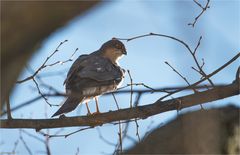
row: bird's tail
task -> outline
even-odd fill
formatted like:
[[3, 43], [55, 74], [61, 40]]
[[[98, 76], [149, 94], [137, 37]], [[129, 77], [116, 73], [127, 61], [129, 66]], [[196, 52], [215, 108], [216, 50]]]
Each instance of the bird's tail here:
[[52, 117], [65, 113], [73, 111], [78, 105], [78, 104], [84, 100], [84, 97], [73, 97], [69, 96], [62, 106], [61, 106], [59, 110], [52, 115]]

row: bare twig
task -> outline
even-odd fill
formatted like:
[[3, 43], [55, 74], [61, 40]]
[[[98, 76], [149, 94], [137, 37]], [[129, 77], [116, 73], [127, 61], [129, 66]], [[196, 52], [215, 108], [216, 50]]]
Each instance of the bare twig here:
[[[153, 92], [155, 92], [157, 90], [143, 83], [131, 83], [129, 84], [128, 84], [125, 86], [118, 88], [117, 91], [121, 90], [128, 87], [135, 86], [142, 86], [152, 91]], [[163, 91], [164, 93], [164, 90]]]
[[202, 37], [201, 35], [198, 41], [197, 45], [194, 50], [193, 53], [195, 55], [197, 50], [200, 45]]
[[121, 147], [120, 148], [120, 153], [124, 152], [123, 151], [122, 138], [122, 125], [120, 120], [119, 122], [119, 130], [118, 134], [119, 138], [119, 146], [117, 148]]
[[18, 139], [14, 142], [14, 146], [12, 150], [12, 154], [16, 154], [16, 150], [19, 143], [19, 139]]
[[32, 155], [32, 152], [24, 139], [21, 133], [21, 128], [20, 130], [20, 134], [19, 132], [20, 136], [21, 137], [19, 137], [23, 144], [29, 154], [30, 155]]
[[9, 120], [12, 119], [11, 111], [10, 102], [10, 97], [8, 97], [6, 102], [7, 106], [7, 117]]
[[[164, 92], [167, 93], [171, 93], [173, 91], [180, 89], [188, 90], [192, 90], [192, 88], [197, 89], [202, 89], [209, 88], [207, 89], [214, 88], [210, 85], [207, 85], [203, 84], [205, 85], [200, 85], [189, 88], [186, 88], [186, 86], [173, 87], [157, 88], [153, 91], [149, 89], [133, 89], [133, 93], [139, 93], [143, 94], [150, 93], [160, 93]], [[42, 98], [41, 96], [36, 96], [28, 101], [18, 104], [17, 105], [17, 106], [11, 108], [11, 110], [12, 112], [17, 110], [34, 103]], [[68, 95], [62, 92], [57, 92], [59, 93], [43, 94], [43, 95], [47, 97], [64, 97]], [[114, 94], [127, 94], [131, 92], [131, 90], [121, 90], [114, 92]], [[3, 116], [7, 114], [7, 111], [3, 111], [1, 114], [1, 116]], [[217, 87], [226, 85], [224, 84], [219, 84], [214, 86], [216, 86]], [[113, 95], [110, 93], [106, 94], [103, 94], [107, 96], [109, 95]], [[187, 89], [184, 89], [185, 88]]]
[[[207, 78], [206, 79], [210, 82], [209, 83], [214, 86], [213, 82], [208, 78], [210, 77], [207, 77], [205, 72], [202, 69], [193, 51], [192, 49], [191, 51], [191, 49], [187, 43], [175, 37], [163, 34], [151, 33], [147, 34], [141, 35], [135, 37], [129, 38], [125, 39], [127, 38], [118, 38], [116, 39], [122, 40], [131, 41], [136, 39], [145, 37], [150, 36], [157, 36], [171, 39], [178, 42], [184, 46], [189, 52], [192, 56], [196, 65], [201, 73], [202, 73], [203, 76]], [[198, 44], [200, 44], [200, 40], [202, 39], [199, 39]], [[194, 48], [197, 49], [199, 45], [198, 45]]]
[[[133, 100], [132, 102], [133, 98], [132, 100], [133, 96], [133, 80], [131, 74], [129, 70], [127, 70], [130, 80], [131, 91], [130, 89], [131, 93], [130, 94], [130, 108], [134, 107], [132, 105]], [[139, 127], [138, 123], [136, 118], [135, 117], [136, 131], [136, 136], [138, 137], [138, 141], [140, 142]], [[140, 96], [140, 94], [137, 99], [139, 101], [136, 101], [136, 106], [139, 102]], [[144, 83], [143, 85], [145, 86]]]
[[205, 77], [197, 82], [196, 82], [190, 86], [180, 89], [179, 89], [168, 94], [160, 98], [159, 100], [163, 100], [163, 99], [172, 95], [179, 92], [184, 90], [187, 89], [194, 87], [201, 83], [207, 79], [211, 77], [219, 72], [229, 65], [237, 59], [239, 58], [240, 54], [239, 52], [238, 54], [233, 57], [233, 58], [223, 65], [216, 70], [214, 71], [210, 74]]
[[196, 17], [195, 18], [193, 22], [192, 23], [188, 23], [188, 25], [192, 26], [193, 28], [200, 17], [201, 16], [202, 16], [205, 11], [209, 8], [211, 7], [209, 6], [210, 0], [207, 0], [207, 2], [205, 6], [203, 7], [200, 3], [195, 0], [193, 0], [202, 10], [198, 16]]
[[181, 108], [185, 108], [203, 103], [214, 101], [239, 94], [239, 86], [237, 81], [233, 83], [225, 86], [219, 87], [214, 87], [213, 89], [177, 98], [164, 101], [159, 100], [152, 104], [130, 108], [107, 112], [108, 113], [103, 113], [93, 116], [68, 117], [64, 118], [56, 119], [15, 119], [9, 120], [5, 119], [1, 119], [1, 128], [34, 128], [38, 130], [45, 128], [53, 128], [79, 126], [91, 126], [88, 128], [92, 128], [94, 126], [98, 126], [107, 123], [123, 120], [128, 120], [132, 119], [139, 118], [143, 119], [153, 115], [172, 110], [177, 110], [180, 103], [175, 100], [181, 100]]
[[130, 108], [134, 107], [132, 105], [133, 89], [133, 80], [129, 70], [127, 70], [128, 76], [129, 74], [130, 82], [130, 87], [131, 85], [130, 89], [131, 93], [130, 91]]
[[200, 3], [195, 0], [193, 0], [200, 8], [204, 9], [204, 8]]
[[73, 61], [73, 57], [78, 50], [78, 49], [77, 47], [69, 59], [61, 61], [57, 61], [51, 64], [45, 65], [47, 67], [53, 66], [59, 64], [63, 65], [64, 64], [68, 62]]
[[80, 151], [79, 152], [79, 147], [77, 147], [77, 150], [75, 155], [79, 155]]
[[43, 143], [44, 143], [46, 142], [42, 139], [38, 137], [37, 136], [30, 133], [24, 130], [20, 130], [23, 131], [21, 132], [29, 136], [30, 137], [31, 137]]
[[[138, 142], [140, 142], [141, 141], [139, 133], [139, 125], [136, 118], [135, 117], [136, 131], [136, 135], [138, 138]], [[138, 94], [136, 97], [134, 107], [137, 107], [139, 103], [140, 98], [141, 100], [141, 95], [143, 94], [139, 93]]]
[[[166, 61], [165, 60], [165, 64], [166, 64], [176, 73], [188, 84], [189, 87], [191, 85], [186, 78], [186, 76], [185, 78], [182, 74], [181, 76], [181, 73], [180, 73], [172, 66]], [[194, 93], [196, 91], [194, 88]]]
[[41, 91], [37, 82], [34, 77], [33, 79], [32, 79], [38, 91], [38, 92], [45, 101], [49, 106], [54, 106], [56, 105], [52, 105], [52, 104], [48, 102], [48, 100], [43, 94]]
[[138, 142], [140, 142], [141, 138], [140, 140], [139, 129], [139, 125], [137, 121], [137, 119], [135, 119], [136, 129], [136, 135], [138, 138]]
[[101, 132], [99, 128], [97, 128], [97, 131], [99, 135], [99, 138], [104, 142], [109, 145], [114, 146], [116, 145], [112, 142], [111, 142], [105, 138], [104, 137]]
[[67, 134], [60, 134], [62, 135], [58, 134], [60, 135], [56, 134], [52, 135], [45, 133], [42, 132], [44, 136], [46, 136], [50, 138], [57, 137], [65, 137], [66, 138], [76, 133], [89, 129], [94, 128], [94, 126], [89, 126], [91, 127], [82, 128], [73, 132], [71, 132]]
[[22, 80], [17, 81], [16, 83], [22, 83], [32, 79], [43, 69], [47, 67], [46, 63], [47, 63], [50, 58], [56, 53], [58, 52], [61, 45], [68, 41], [69, 40], [64, 40], [66, 41], [61, 42], [57, 47], [53, 53], [49, 56], [48, 56], [41, 66], [34, 72], [35, 73], [30, 76]]
[[[51, 66], [53, 66], [57, 64], [63, 64], [67, 62], [72, 61], [72, 58], [74, 54], [75, 54], [78, 49], [76, 49], [74, 53], [72, 55], [70, 59], [63, 61], [58, 61], [54, 63], [50, 64], [47, 64], [47, 63], [52, 56], [58, 52], [61, 45], [68, 41], [69, 40], [66, 40], [60, 43], [52, 54], [46, 58], [42, 65], [35, 71], [34, 72], [31, 68], [32, 73], [33, 71], [32, 75], [22, 80], [15, 82], [19, 84], [27, 81], [32, 80], [34, 83], [38, 91], [38, 92], [45, 101], [49, 106], [57, 106], [59, 105], [54, 105], [48, 102], [47, 98], [45, 97], [41, 91], [39, 86], [35, 78], [37, 77], [39, 72], [45, 68]], [[30, 67], [26, 67], [29, 69], [30, 69]]]
[[[174, 88], [170, 88], [174, 91], [171, 92], [171, 94], [166, 95], [159, 99], [160, 100], [162, 100], [167, 97], [184, 90], [191, 89], [194, 87], [195, 88], [205, 88], [205, 86], [196, 87], [198, 86], [196, 85], [198, 85], [207, 79], [205, 78], [207, 77], [204, 78], [199, 81], [195, 83], [190, 86], [186, 87]], [[223, 65], [214, 71], [210, 74], [209, 73], [208, 77], [211, 77], [219, 72], [232, 63], [237, 59], [239, 58], [240, 54], [239, 52], [238, 54], [233, 57], [233, 58]], [[20, 108], [34, 102], [35, 101], [39, 100], [42, 97], [36, 97], [31, 100], [24, 103], [19, 106], [12, 108], [12, 111]], [[48, 96], [61, 96], [61, 97], [65, 95], [66, 94], [48, 94]], [[144, 92], [149, 92], [149, 90], [137, 90], [133, 92], [139, 93], [138, 92], [146, 93]], [[129, 90], [125, 91], [126, 90], [119, 92], [117, 93], [129, 93]], [[168, 88], [163, 88], [166, 89], [170, 89]], [[5, 112], [2, 115], [7, 113]], [[162, 91], [161, 89], [160, 91]]]
[[[122, 141], [122, 125], [120, 119], [118, 122], [119, 131], [118, 134], [119, 138], [119, 142], [116, 146], [115, 152], [118, 152], [118, 151], [120, 147], [120, 152], [121, 154], [123, 152]], [[113, 97], [118, 110], [120, 110], [117, 99], [116, 98], [113, 92], [112, 95]], [[118, 154], [120, 154], [118, 153], [116, 153]]]

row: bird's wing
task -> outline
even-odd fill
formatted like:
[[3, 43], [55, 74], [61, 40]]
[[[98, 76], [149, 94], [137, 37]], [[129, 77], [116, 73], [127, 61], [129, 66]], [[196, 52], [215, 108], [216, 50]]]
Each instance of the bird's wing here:
[[72, 65], [69, 71], [68, 72], [67, 77], [64, 82], [63, 85], [67, 83], [66, 82], [71, 80], [72, 77], [73, 79], [74, 74], [78, 72], [80, 70], [85, 66], [84, 61], [84, 60], [88, 58], [89, 55], [85, 54], [87, 55], [82, 55], [78, 57]]
[[87, 88], [92, 87], [97, 87], [106, 86], [110, 85], [117, 84], [122, 81], [123, 72], [120, 67], [114, 65], [111, 61], [106, 58], [102, 57], [98, 55], [88, 55], [88, 56], [80, 58], [79, 59], [75, 61], [68, 74], [68, 76], [66, 80], [66, 89], [69, 90], [80, 91]]
[[80, 70], [79, 75], [80, 77], [85, 78], [89, 78], [100, 82], [103, 81], [115, 80], [122, 77], [122, 73], [120, 67], [119, 67], [115, 65], [109, 60], [106, 58], [99, 56], [92, 56], [91, 58], [87, 60], [86, 66]]

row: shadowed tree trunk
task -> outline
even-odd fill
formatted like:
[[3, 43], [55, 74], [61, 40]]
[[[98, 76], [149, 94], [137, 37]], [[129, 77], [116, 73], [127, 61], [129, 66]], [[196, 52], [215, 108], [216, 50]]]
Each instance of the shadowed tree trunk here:
[[99, 2], [97, 1], [75, 1], [71, 2], [63, 1], [56, 2], [40, 1], [1, 1], [1, 106], [3, 108], [4, 102], [9, 95], [16, 81], [24, 66], [29, 59], [31, 55], [35, 52], [43, 40], [47, 38], [52, 32], [61, 27], [74, 17], [83, 13]]
[[175, 120], [157, 129], [149, 134], [141, 143], [126, 151], [126, 154], [227, 154], [240, 154], [240, 143], [239, 139], [240, 129], [239, 123], [240, 113], [239, 115], [240, 110], [236, 107], [231, 106], [225, 108], [206, 110], [202, 110], [181, 115]]

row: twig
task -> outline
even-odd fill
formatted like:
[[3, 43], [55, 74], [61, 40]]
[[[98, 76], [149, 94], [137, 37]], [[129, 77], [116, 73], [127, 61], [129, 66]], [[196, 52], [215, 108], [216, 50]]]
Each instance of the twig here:
[[[60, 63], [62, 64], [68, 62], [68, 61], [72, 61], [72, 57], [76, 52], [78, 50], [77, 48], [73, 54], [72, 54], [71, 58], [67, 60], [62, 62], [60, 61], [58, 61], [52, 64], [46, 65], [48, 64], [46, 64], [51, 57], [58, 52], [61, 45], [68, 41], [69, 40], [66, 40], [60, 43], [52, 54], [46, 58], [42, 65], [34, 72], [33, 70], [32, 73], [33, 71], [32, 75], [22, 80], [15, 82], [19, 84], [20, 84], [29, 80], [32, 80], [34, 83], [38, 91], [38, 92], [45, 101], [49, 106], [57, 106], [59, 105], [54, 105], [49, 103], [47, 99], [43, 94], [40, 89], [38, 84], [35, 78], [36, 76], [37, 78], [38, 73], [43, 69], [50, 66], [53, 66]], [[31, 68], [29, 67], [28, 67], [29, 69]]]
[[79, 147], [77, 147], [77, 150], [75, 155], [79, 155], [80, 151], [79, 152]]
[[120, 146], [120, 153], [124, 152], [123, 151], [122, 138], [122, 125], [120, 120], [119, 122], [119, 130], [118, 134], [119, 138], [119, 147], [116, 148], [119, 148]]
[[[205, 77], [206, 77], [206, 73], [203, 71], [203, 67], [205, 63], [203, 57], [202, 60], [203, 62], [201, 66], [197, 60], [196, 56], [196, 52], [201, 42], [202, 36], [200, 36], [197, 46], [195, 48], [193, 54], [192, 52], [192, 56], [196, 63], [199, 70], [198, 70], [193, 67], [191, 67], [195, 69], [194, 70], [198, 72], [202, 77], [200, 78]], [[208, 78], [209, 83], [213, 86], [214, 86], [213, 82], [209, 79]]]
[[[139, 125], [136, 118], [135, 117], [136, 131], [136, 135], [138, 138], [138, 142], [140, 142], [141, 141], [139, 133]], [[139, 103], [139, 101], [141, 97], [141, 95], [143, 94], [139, 93], [138, 94], [136, 97], [134, 107], [137, 107]]]
[[49, 103], [47, 99], [43, 94], [40, 89], [38, 84], [35, 79], [34, 77], [33, 79], [32, 79], [38, 91], [38, 92], [45, 101], [49, 106], [51, 106], [53, 105]]
[[[34, 128], [38, 130], [45, 128], [54, 128], [72, 126], [93, 126], [102, 125], [103, 123], [107, 123], [116, 121], [121, 120], [128, 120], [134, 118], [144, 118], [163, 112], [171, 110], [176, 110], [177, 103], [172, 100], [162, 101], [162, 99], [166, 97], [172, 95], [168, 93], [168, 95], [161, 98], [153, 104], [151, 104], [134, 108], [126, 109], [119, 110], [115, 112], [113, 111], [107, 113], [103, 113], [96, 116], [89, 117], [87, 116], [63, 118], [67, 121], [63, 121], [62, 119], [14, 119], [10, 120], [12, 121], [1, 119], [1, 128]], [[203, 103], [221, 99], [239, 94], [239, 77], [232, 84], [224, 86], [218, 87], [214, 87], [213, 89], [197, 93], [198, 94], [189, 95], [178, 98], [176, 98], [182, 101], [182, 108], [184, 108]], [[233, 57], [233, 58], [207, 76], [211, 77], [219, 72], [239, 58], [240, 54], [239, 53]], [[186, 89], [194, 87], [202, 82], [206, 80], [206, 77], [188, 87], [183, 88], [172, 92], [172, 94], [179, 92]]]
[[45, 65], [47, 67], [53, 66], [59, 64], [63, 65], [64, 64], [68, 62], [73, 61], [73, 57], [78, 50], [78, 49], [77, 47], [69, 59], [61, 61], [57, 61], [51, 64]]
[[[129, 83], [131, 84], [127, 84], [126, 86], [121, 87], [117, 89], [117, 92], [120, 92], [118, 91], [128, 87], [135, 86], [142, 86], [150, 90], [152, 91], [150, 92], [154, 92], [157, 90], [143, 83]], [[163, 89], [162, 92], [165, 92]]]
[[53, 53], [49, 56], [48, 56], [41, 66], [34, 72], [35, 73], [30, 76], [22, 80], [17, 81], [16, 83], [22, 83], [32, 79], [43, 69], [47, 67], [46, 63], [47, 63], [50, 58], [56, 53], [58, 52], [61, 45], [68, 41], [69, 40], [64, 40], [66, 41], [61, 42], [57, 47]]
[[118, 110], [121, 108], [119, 106], [117, 100], [114, 93], [111, 93], [114, 99], [114, 101], [116, 105]]
[[215, 87], [212, 89], [190, 95], [184, 96], [177, 98], [164, 101], [159, 100], [152, 104], [149, 104], [132, 108], [128, 108], [99, 114], [94, 116], [89, 116], [69, 117], [57, 119], [15, 119], [9, 120], [5, 119], [1, 119], [1, 128], [33, 128], [37, 130], [48, 128], [70, 127], [77, 126], [90, 126], [91, 129], [93, 126], [97, 126], [112, 122], [123, 120], [128, 120], [137, 118], [144, 119], [150, 116], [169, 111], [173, 110], [177, 110], [179, 106], [179, 102], [176, 102], [176, 100], [180, 100], [182, 105], [181, 104], [181, 108], [186, 108], [194, 105], [198, 105], [204, 103], [214, 101], [240, 94], [239, 93], [239, 85], [238, 81], [234, 81], [234, 83], [225, 86], [219, 87]]
[[204, 8], [200, 3], [195, 0], [193, 0], [200, 8], [204, 9]]
[[[181, 74], [172, 66], [166, 61], [165, 64], [166, 64], [176, 73], [189, 85], [187, 86], [191, 86], [191, 85], [186, 78], [187, 77], [185, 77]], [[199, 92], [197, 90], [193, 88], [192, 91], [193, 89], [194, 93], [195, 93]]]
[[202, 15], [203, 15], [204, 12], [209, 8], [210, 8], [209, 4], [210, 0], [207, 0], [207, 2], [205, 6], [203, 7], [200, 3], [195, 0], [193, 0], [202, 10], [198, 16], [196, 17], [195, 18], [193, 22], [192, 23], [188, 23], [188, 25], [192, 26], [193, 28], [200, 17]]
[[137, 121], [137, 119], [135, 119], [136, 129], [136, 135], [138, 138], [138, 142], [140, 142], [141, 138], [140, 140], [139, 129], [139, 125]]
[[[119, 150], [119, 146], [120, 148], [120, 153], [124, 152], [123, 151], [122, 142], [122, 125], [120, 119], [118, 122], [119, 132], [118, 131], [119, 140], [119, 144], [116, 145], [116, 147], [115, 152]], [[112, 95], [113, 97], [118, 110], [120, 110], [117, 99], [116, 98], [113, 92]], [[119, 154], [118, 152], [117, 154]]]
[[10, 102], [10, 97], [8, 97], [6, 102], [7, 106], [7, 117], [9, 120], [12, 119], [11, 111]]
[[[160, 88], [156, 88], [154, 92], [152, 90], [148, 89], [139, 89], [133, 90], [133, 93], [139, 93], [143, 94], [150, 93], [163, 93], [161, 92], [171, 93], [173, 91], [180, 89], [186, 88], [186, 89], [183, 90], [192, 90], [192, 88], [187, 88], [185, 87], [187, 86], [181, 86], [177, 87], [170, 87]], [[43, 97], [39, 96], [36, 96], [28, 101], [18, 104], [17, 105], [17, 106], [11, 108], [11, 110], [12, 112], [24, 107], [33, 103], [41, 99]], [[59, 93], [47, 94], [43, 94], [44, 96], [49, 97], [64, 97], [68, 95], [60, 92]], [[195, 89], [197, 89], [214, 88], [210, 85], [207, 85], [203, 84], [205, 85], [200, 85], [192, 87]], [[127, 94], [131, 92], [131, 90], [120, 90], [113, 93], [117, 94]], [[6, 115], [7, 113], [7, 111], [3, 111], [1, 114], [1, 116]], [[217, 86], [215, 87], [224, 86], [224, 84], [223, 84], [219, 84], [214, 86]], [[103, 94], [107, 96], [109, 95], [113, 95], [110, 93], [106, 94]]]
[[42, 132], [44, 136], [46, 136], [50, 138], [57, 137], [65, 137], [66, 138], [74, 134], [85, 130], [94, 128], [94, 126], [89, 126], [91, 127], [82, 128], [73, 132], [71, 132], [67, 134], [60, 134], [62, 135], [58, 134], [60, 135], [54, 135], [56, 134], [52, 135], [45, 133]]
[[24, 146], [29, 154], [32, 155], [32, 152], [27, 144], [23, 138], [21, 132], [21, 128], [20, 130], [20, 134], [19, 132], [20, 136], [19, 139], [21, 140]]
[[[133, 96], [133, 84], [132, 86], [133, 80], [129, 70], [127, 70], [130, 80], [131, 89], [130, 98], [130, 108], [132, 108], [132, 102], [133, 98], [132, 100]], [[136, 136], [138, 137], [138, 141], [140, 142], [139, 127], [138, 123], [136, 118], [135, 117], [136, 131]], [[140, 96], [140, 94], [137, 99], [139, 101], [136, 101], [136, 106], [139, 102]]]
[[[201, 73], [202, 73], [204, 77], [207, 77], [206, 79], [208, 80], [210, 84], [214, 86], [213, 82], [209, 79], [209, 76], [208, 78], [205, 73], [200, 66], [194, 53], [191, 49], [187, 43], [175, 37], [167, 35], [154, 33], [150, 33], [148, 34], [140, 35], [135, 37], [129, 38], [125, 39], [127, 38], [117, 38], [118, 40], [122, 40], [131, 41], [136, 39], [145, 37], [150, 36], [157, 36], [171, 39], [178, 42], [184, 46], [189, 52], [192, 56], [196, 65]], [[198, 44], [196, 48], [199, 46]], [[200, 38], [199, 40], [201, 40]], [[200, 41], [199, 42], [200, 44]]]
[[97, 128], [97, 131], [99, 135], [99, 138], [104, 142], [109, 145], [114, 146], [115, 146], [115, 144], [111, 142], [104, 138], [104, 137], [101, 132], [99, 128]]
[[129, 70], [127, 70], [128, 76], [129, 74], [130, 82], [130, 87], [131, 85], [130, 89], [131, 93], [130, 94], [130, 108], [134, 107], [132, 105], [133, 89], [133, 79], [132, 78]]
[[195, 55], [197, 50], [200, 45], [202, 37], [201, 35], [198, 41], [197, 45], [194, 50], [193, 53]]
[[166, 61], [165, 60], [165, 64], [166, 64], [176, 73], [190, 86], [191, 85], [186, 78], [187, 77], [185, 77], [182, 75], [172, 66]]
[[19, 143], [19, 139], [18, 139], [14, 142], [14, 146], [12, 150], [12, 154], [16, 154], [16, 150]]
[[196, 86], [204, 81], [209, 78], [216, 74], [222, 70], [233, 62], [237, 59], [239, 58], [240, 54], [239, 52], [238, 54], [233, 57], [233, 58], [223, 65], [216, 70], [214, 71], [210, 74], [205, 77], [197, 82], [196, 82], [190, 86], [183, 88], [179, 89], [168, 94], [160, 98], [159, 101], [164, 99], [165, 98], [170, 96], [174, 94], [184, 90], [187, 89], [192, 88]]
[[28, 132], [24, 130], [20, 130], [23, 131], [21, 132], [29, 136], [30, 137], [31, 137], [43, 143], [46, 142], [44, 140], [32, 134], [31, 134]]

